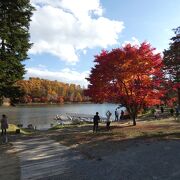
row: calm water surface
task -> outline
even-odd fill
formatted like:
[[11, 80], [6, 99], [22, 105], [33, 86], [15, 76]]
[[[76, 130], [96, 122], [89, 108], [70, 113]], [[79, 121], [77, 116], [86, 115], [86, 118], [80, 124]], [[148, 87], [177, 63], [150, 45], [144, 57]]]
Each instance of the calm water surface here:
[[98, 111], [100, 115], [101, 116], [105, 117], [105, 114], [109, 109], [112, 113], [112, 118], [114, 118], [114, 112], [116, 108], [119, 105], [115, 104], [67, 104], [63, 105], [42, 105], [26, 106], [6, 107], [0, 107], [0, 114], [6, 114], [8, 117], [8, 122], [10, 123], [19, 124], [19, 123], [23, 124], [23, 127], [27, 127], [28, 124], [32, 124], [32, 125], [37, 127], [37, 129], [46, 129], [50, 127], [50, 123], [51, 124], [56, 122], [52, 119], [58, 114], [69, 113], [75, 113], [93, 115]]

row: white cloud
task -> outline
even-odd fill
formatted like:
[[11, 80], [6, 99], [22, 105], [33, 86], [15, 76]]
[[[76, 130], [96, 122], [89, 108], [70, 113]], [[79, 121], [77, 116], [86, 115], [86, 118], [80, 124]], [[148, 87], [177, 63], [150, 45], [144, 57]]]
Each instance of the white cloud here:
[[138, 45], [136, 46], [140, 46], [140, 42], [136, 37], [132, 37], [130, 41], [124, 41], [123, 45], [122, 43], [122, 47], [123, 47], [128, 44], [131, 44], [133, 46]]
[[107, 18], [103, 17], [103, 9], [100, 4], [99, 0], [35, 0], [31, 0], [31, 3], [37, 8], [32, 18], [31, 27], [30, 25], [31, 40], [34, 44], [29, 53], [35, 54], [40, 53], [50, 53], [69, 63], [74, 64], [78, 61], [78, 51], [85, 52], [88, 48], [92, 48], [99, 47], [105, 48], [108, 46], [113, 45], [118, 43], [118, 36], [124, 27], [123, 22], [111, 20]]
[[48, 68], [44, 65], [42, 64], [39, 64], [38, 67], [38, 69], [45, 70]]
[[26, 72], [27, 71], [25, 76], [26, 78], [31, 77], [38, 77], [44, 79], [55, 80], [66, 83], [70, 83], [79, 84], [79, 85], [87, 87], [88, 82], [87, 81], [85, 78], [89, 76], [89, 71], [85, 71], [81, 73], [74, 70], [72, 70], [68, 68], [62, 69], [62, 70], [57, 72], [55, 71], [49, 71], [49, 70], [45, 68], [45, 66], [40, 65], [37, 67], [26, 68]]
[[[133, 46], [137, 46], [135, 45], [140, 46], [141, 44], [141, 43], [136, 37], [132, 37], [130, 41], [124, 41], [123, 45], [122, 43], [122, 47], [123, 47], [128, 44], [131, 44]], [[155, 54], [161, 53], [160, 54], [162, 57], [163, 53], [162, 54], [163, 51], [159, 49], [155, 48], [156, 49], [152, 52]], [[150, 42], [146, 41], [146, 42], [152, 44]]]

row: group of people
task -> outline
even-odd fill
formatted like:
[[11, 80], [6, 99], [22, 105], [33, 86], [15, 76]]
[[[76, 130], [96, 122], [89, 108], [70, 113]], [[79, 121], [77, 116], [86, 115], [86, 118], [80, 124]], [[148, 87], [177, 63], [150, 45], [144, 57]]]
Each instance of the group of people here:
[[119, 113], [117, 108], [116, 107], [115, 114], [115, 121], [123, 120], [124, 118], [124, 112], [125, 111], [121, 110], [120, 116], [119, 118]]
[[[152, 113], [154, 114], [155, 119], [158, 119], [164, 112], [164, 108], [162, 105], [159, 109], [159, 105], [156, 109], [152, 109]], [[180, 112], [180, 108], [178, 105], [175, 107], [173, 107], [169, 109], [170, 115], [173, 116], [178, 117]]]
[[[97, 111], [96, 114], [93, 119], [93, 125], [94, 123], [93, 128], [93, 132], [97, 132], [98, 130], [98, 126], [100, 119], [99, 114]], [[106, 118], [107, 116], [106, 123], [106, 129], [109, 130], [110, 130], [110, 122], [111, 124], [110, 118], [112, 114], [109, 110], [106, 112]]]
[[[93, 119], [93, 125], [94, 123], [93, 128], [93, 132], [97, 132], [98, 130], [98, 126], [100, 119], [99, 114], [97, 111], [96, 114]], [[108, 110], [106, 113], [106, 129], [109, 130], [110, 130], [110, 126], [111, 120], [110, 120], [112, 113]], [[116, 107], [115, 114], [115, 121], [119, 121], [119, 114], [117, 109]], [[120, 120], [123, 120], [124, 118], [124, 112], [125, 111], [121, 110]]]
[[175, 114], [175, 117], [178, 117], [180, 113], [180, 107], [178, 106], [174, 107], [176, 108], [171, 108], [170, 111], [171, 116], [174, 116]]

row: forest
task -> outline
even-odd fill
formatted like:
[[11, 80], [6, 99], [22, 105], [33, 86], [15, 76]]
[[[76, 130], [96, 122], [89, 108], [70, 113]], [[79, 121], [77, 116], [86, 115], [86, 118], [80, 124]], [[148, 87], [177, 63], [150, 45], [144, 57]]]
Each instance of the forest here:
[[56, 81], [52, 81], [44, 79], [36, 78], [32, 78], [32, 77], [28, 79], [30, 80], [21, 80], [16, 83], [16, 85], [20, 87], [22, 94], [22, 96], [15, 100], [19, 103], [55, 103], [74, 102], [82, 102], [89, 101], [89, 98], [84, 95], [84, 90], [80, 85], [70, 84], [65, 83]]

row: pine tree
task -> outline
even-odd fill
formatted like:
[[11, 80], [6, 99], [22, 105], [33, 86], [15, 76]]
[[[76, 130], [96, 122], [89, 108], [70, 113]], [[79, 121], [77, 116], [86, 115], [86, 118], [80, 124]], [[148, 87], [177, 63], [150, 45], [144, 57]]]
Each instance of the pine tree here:
[[9, 97], [16, 96], [18, 93], [18, 89], [15, 85], [16, 81], [23, 78], [25, 71], [24, 65], [21, 63], [28, 58], [27, 52], [31, 46], [29, 42], [30, 35], [29, 32], [29, 28], [32, 12], [35, 9], [31, 5], [29, 0], [0, 0], [0, 98], [4, 97], [2, 96]]
[[177, 29], [173, 29], [175, 34], [175, 36], [171, 38], [171, 41], [169, 49], [164, 51], [164, 60], [165, 68], [167, 75], [168, 78], [172, 81], [173, 81], [174, 85], [174, 89], [178, 90], [177, 91], [178, 97], [178, 103], [180, 106], [180, 27], [175, 28]]

